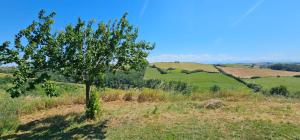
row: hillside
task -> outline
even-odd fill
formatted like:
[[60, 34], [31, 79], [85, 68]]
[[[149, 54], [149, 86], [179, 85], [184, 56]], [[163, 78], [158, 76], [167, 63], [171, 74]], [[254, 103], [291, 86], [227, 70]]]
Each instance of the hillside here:
[[158, 67], [163, 69], [174, 68], [181, 70], [190, 70], [188, 71], [197, 70], [202, 70], [208, 72], [218, 72], [218, 71], [213, 65], [205, 64], [194, 63], [184, 62], [160, 62], [158, 63], [154, 63], [151, 65], [156, 65]]
[[158, 70], [154, 68], [148, 68], [146, 71], [144, 79], [157, 79], [169, 81], [181, 81], [186, 82], [197, 87], [198, 87], [198, 91], [208, 91], [212, 86], [216, 85], [220, 86], [223, 90], [239, 91], [243, 91], [247, 90], [246, 86], [227, 76], [220, 73], [214, 73], [200, 72], [189, 74], [182, 73], [180, 69], [178, 69], [170, 71], [166, 74], [160, 74]]
[[[55, 82], [57, 91], [62, 94], [58, 97], [47, 97], [39, 84], [36, 89], [32, 90], [25, 95], [15, 99], [11, 99], [6, 91], [7, 88], [12, 85], [11, 74], [0, 74], [0, 113], [6, 115], [0, 121], [0, 139], [145, 139], [149, 140], [164, 139], [269, 139], [300, 139], [300, 102], [299, 98], [290, 98], [279, 96], [271, 96], [253, 92], [243, 84], [232, 77], [223, 74], [219, 72], [211, 72], [201, 71], [188, 74], [182, 72], [182, 70], [196, 70], [203, 68], [201, 64], [192, 64], [194, 68], [189, 68], [190, 64], [183, 63], [179, 66], [175, 64], [165, 63], [158, 63], [157, 67], [167, 69], [171, 66], [177, 69], [168, 70], [166, 74], [161, 74], [157, 68], [147, 67], [144, 79], [159, 79], [165, 81], [183, 81], [198, 88], [189, 95], [176, 92], [161, 90], [163, 89], [150, 89], [146, 88], [122, 90], [118, 89], [105, 89], [105, 91], [97, 91], [94, 87], [93, 90], [99, 92], [101, 97], [101, 111], [96, 120], [85, 120], [84, 105], [85, 100], [84, 95], [84, 86], [80, 84], [67, 83], [61, 82]], [[259, 84], [267, 89], [280, 85], [286, 85], [290, 91], [298, 91], [299, 78], [293, 77], [265, 77], [267, 78], [245, 79], [241, 79], [249, 83]], [[222, 89], [217, 92], [211, 92], [210, 87], [217, 85]], [[205, 65], [207, 67], [215, 67], [212, 65]]]
[[240, 67], [234, 66], [236, 67], [218, 67], [220, 68], [227, 73], [231, 74], [237, 77], [243, 78], [260, 77], [275, 77], [279, 76], [286, 77], [298, 75], [300, 75], [300, 72], [294, 72], [284, 71], [276, 70], [266, 69], [254, 68]]

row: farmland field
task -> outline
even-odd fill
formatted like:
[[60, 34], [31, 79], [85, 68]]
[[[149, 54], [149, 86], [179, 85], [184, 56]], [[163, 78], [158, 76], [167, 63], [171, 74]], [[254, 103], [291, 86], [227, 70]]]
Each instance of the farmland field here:
[[282, 85], [286, 87], [291, 92], [300, 92], [300, 78], [294, 77], [266, 77], [266, 78], [248, 79], [243, 79], [248, 83], [253, 83], [261, 85], [264, 89], [270, 89], [270, 88]]
[[249, 78], [258, 76], [259, 77], [268, 77], [287, 76], [291, 76], [300, 75], [300, 72], [295, 72], [283, 71], [267, 69], [252, 68], [238, 67], [218, 67], [220, 68], [224, 71], [229, 74], [231, 74], [237, 77], [244, 78]]
[[154, 65], [156, 65], [158, 67], [163, 69], [174, 68], [182, 70], [201, 70], [209, 72], [218, 72], [218, 70], [212, 65], [206, 64], [190, 63], [186, 62], [182, 63], [166, 62], [162, 62], [158, 63], [154, 63]]
[[201, 72], [190, 74], [185, 74], [180, 72], [180, 70], [173, 70], [168, 72], [170, 73], [166, 74], [160, 74], [158, 70], [154, 68], [148, 68], [146, 71], [145, 75], [145, 79], [157, 79], [169, 81], [181, 81], [186, 82], [194, 86], [198, 87], [199, 92], [200, 91], [208, 91], [212, 86], [217, 85], [221, 87], [221, 89], [235, 91], [233, 90], [242, 91], [248, 91], [248, 89], [244, 85], [229, 77], [220, 73], [211, 73]]

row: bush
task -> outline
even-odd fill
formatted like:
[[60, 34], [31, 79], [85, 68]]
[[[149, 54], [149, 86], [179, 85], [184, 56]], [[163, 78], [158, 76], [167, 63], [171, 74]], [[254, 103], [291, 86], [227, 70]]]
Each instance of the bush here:
[[250, 83], [246, 85], [254, 91], [254, 92], [258, 92], [262, 90], [262, 86], [257, 84]]
[[184, 82], [178, 81], [163, 81], [155, 79], [150, 79], [145, 81], [144, 87], [154, 89], [162, 89], [166, 91], [174, 91], [179, 92], [183, 94], [188, 94], [192, 92], [194, 87], [191, 86]]
[[169, 73], [165, 70], [157, 67], [157, 69], [160, 73], [161, 74], [165, 74]]
[[152, 68], [157, 68], [157, 66], [153, 64], [154, 65], [149, 66]]
[[192, 92], [192, 87], [187, 84], [187, 83], [179, 81], [168, 81], [170, 82], [165, 82], [160, 86], [162, 86], [161, 88], [166, 91], [174, 91], [179, 92], [183, 94], [188, 94]]
[[158, 88], [159, 88], [162, 83], [162, 81], [161, 80], [153, 79], [148, 79], [150, 80], [145, 80], [144, 85], [144, 87], [153, 89]]
[[182, 70], [181, 73], [190, 74], [202, 72], [205, 72], [202, 70], [196, 69], [198, 70], [187, 71], [189, 70]]
[[300, 75], [295, 75], [292, 77], [300, 78]]
[[96, 117], [97, 114], [98, 116], [101, 112], [100, 107], [100, 102], [98, 94], [96, 92], [92, 92], [90, 99], [90, 101], [87, 106], [86, 109], [86, 117], [90, 119], [95, 119]]
[[257, 79], [262, 77], [257, 76], [254, 76], [250, 78], [253, 79]]
[[282, 86], [276, 87], [274, 87], [270, 89], [270, 94], [273, 95], [288, 96], [289, 93], [286, 87], [281, 85]]
[[191, 73], [187, 70], [181, 70], [181, 73], [188, 74], [189, 74]]
[[215, 93], [220, 91], [222, 89], [217, 85], [215, 85], [211, 87], [210, 90], [211, 92]]
[[19, 114], [18, 108], [19, 110], [19, 105], [16, 100], [8, 98], [0, 98], [0, 135], [1, 135], [7, 132], [16, 130], [19, 124], [19, 117], [18, 112]]
[[140, 71], [134, 71], [134, 70], [127, 72], [122, 71], [118, 71], [114, 73], [107, 73], [105, 76], [105, 87], [113, 88], [118, 89], [125, 89], [136, 88], [140, 88], [142, 87], [144, 83], [143, 84], [144, 71], [145, 71], [144, 69]]
[[167, 71], [176, 70], [176, 68], [173, 68], [171, 67], [167, 69]]
[[45, 92], [47, 96], [51, 97], [55, 97], [59, 96], [59, 94], [56, 90], [55, 84], [53, 82], [47, 81], [43, 84], [42, 88], [43, 87]]

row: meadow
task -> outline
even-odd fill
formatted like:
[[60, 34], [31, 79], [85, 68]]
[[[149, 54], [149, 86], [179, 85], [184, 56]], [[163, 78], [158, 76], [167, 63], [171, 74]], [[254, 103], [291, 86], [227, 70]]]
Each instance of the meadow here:
[[[182, 73], [182, 70], [189, 69], [184, 67], [168, 70], [166, 74], [162, 74], [155, 68], [148, 67], [145, 72], [144, 79], [159, 79], [165, 81], [183, 81], [198, 88], [191, 93], [187, 94], [159, 89], [140, 88], [120, 89], [105, 88], [104, 90], [99, 90], [93, 86], [92, 90], [100, 94], [101, 112], [97, 116], [97, 120], [87, 120], [85, 117], [85, 93], [84, 85], [80, 84], [61, 82], [54, 82], [56, 89], [59, 93], [59, 97], [47, 97], [41, 85], [37, 85], [35, 89], [29, 91], [21, 97], [12, 99], [6, 91], [12, 84], [12, 78], [11, 74], [0, 74], [0, 112], [2, 115], [0, 118], [0, 139], [145, 139], [149, 140], [162, 139], [277, 139], [300, 139], [300, 98], [289, 98], [281, 96], [271, 96], [253, 92], [243, 84], [231, 77], [218, 72], [213, 73], [202, 71], [189, 74]], [[248, 83], [259, 83], [265, 88], [270, 88], [274, 86], [285, 84], [290, 91], [296, 91], [298, 88], [299, 79], [295, 77], [267, 77], [269, 78], [242, 79]], [[211, 92], [210, 88], [215, 85], [219, 85], [220, 90]]]
[[[214, 73], [203, 72], [199, 72], [188, 74], [183, 73], [180, 71], [189, 69], [184, 67], [178, 67], [182, 65], [180, 64], [173, 63], [172, 65], [174, 68], [177, 67], [177, 69], [168, 71], [168, 73], [166, 74], [161, 74], [157, 69], [149, 67], [146, 70], [144, 78], [147, 79], [157, 79], [169, 81], [181, 81], [189, 83], [191, 85], [195, 86], [197, 91], [204, 92], [205, 92], [209, 91], [211, 87], [215, 85], [219, 86], [222, 90], [235, 91], [248, 92], [249, 90], [246, 86], [229, 77], [218, 72]], [[197, 69], [202, 69], [200, 68], [204, 65], [201, 65], [197, 66]], [[163, 63], [159, 63], [160, 65], [154, 64], [158, 66], [158, 67], [162, 64], [165, 64]], [[194, 67], [192, 70], [196, 69], [194, 65]], [[170, 63], [166, 63], [168, 64], [167, 66], [169, 66]], [[210, 67], [214, 67], [211, 64]], [[164, 68], [167, 68], [166, 65]], [[207, 67], [207, 65], [204, 66]], [[197, 64], [192, 64], [195, 65]]]
[[297, 92], [298, 92], [299, 95], [300, 89], [300, 78], [296, 77], [265, 77], [265, 78], [247, 79], [243, 79], [248, 83], [252, 83], [261, 85], [264, 89], [270, 89], [270, 88], [282, 85], [286, 87], [289, 91], [294, 93]]

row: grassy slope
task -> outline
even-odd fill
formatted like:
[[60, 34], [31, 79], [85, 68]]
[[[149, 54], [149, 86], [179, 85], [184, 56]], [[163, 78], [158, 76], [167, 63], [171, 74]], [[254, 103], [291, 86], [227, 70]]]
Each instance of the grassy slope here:
[[160, 74], [156, 69], [152, 68], [148, 68], [146, 71], [145, 75], [145, 79], [159, 79], [164, 80], [183, 81], [189, 83], [195, 86], [199, 87], [199, 91], [207, 91], [211, 87], [214, 85], [218, 85], [219, 86], [223, 89], [230, 90], [247, 91], [248, 89], [242, 84], [231, 78], [220, 73], [208, 73], [204, 72], [189, 74], [185, 74], [180, 72], [180, 70], [175, 70], [171, 71], [167, 74]]
[[[253, 95], [247, 94], [232, 94], [228, 95], [219, 93], [215, 94], [211, 94], [199, 95], [199, 97], [181, 97], [175, 100], [170, 97], [166, 96], [164, 100], [158, 101], [149, 101], [140, 103], [135, 100], [128, 102], [123, 101], [122, 97], [118, 98], [113, 102], [104, 102], [102, 106], [104, 111], [100, 119], [93, 121], [84, 121], [84, 100], [83, 87], [76, 84], [70, 85], [66, 84], [58, 89], [64, 91], [61, 96], [56, 98], [40, 97], [34, 97], [30, 96], [13, 99], [22, 106], [21, 111], [25, 111], [20, 115], [26, 115], [25, 119], [21, 120], [23, 124], [18, 128], [19, 132], [12, 132], [0, 137], [0, 139], [99, 139], [202, 139], [293, 139], [300, 138], [300, 104], [299, 100], [271, 97], [267, 97], [257, 94]], [[210, 98], [218, 98], [226, 105], [218, 109], [214, 110], [203, 108], [203, 104]], [[123, 95], [125, 91], [120, 91], [110, 90], [107, 96], [117, 92]], [[174, 71], [176, 75], [181, 75], [178, 71]], [[167, 93], [162, 93], [156, 96], [163, 96]], [[187, 75], [183, 75], [179, 78], [187, 77]], [[42, 109], [53, 108], [48, 111]], [[205, 80], [213, 78], [209, 76]], [[195, 73], [201, 75], [206, 73]], [[73, 90], [74, 86], [79, 88]], [[2, 96], [4, 99], [9, 97]], [[68, 88], [73, 86], [72, 90]], [[152, 93], [152, 90], [146, 92]]]
[[159, 62], [161, 63], [155, 63], [153, 64], [160, 68], [166, 69], [170, 68], [174, 68], [182, 70], [184, 69], [185, 70], [202, 70], [210, 72], [218, 72], [218, 71], [213, 65], [205, 64], [190, 63], [186, 62], [182, 63], [164, 62]]
[[300, 78], [292, 77], [278, 77], [280, 78], [274, 77], [267, 77], [267, 78], [249, 79], [245, 79], [246, 82], [251, 83], [259, 84], [260, 85], [264, 87], [262, 88], [269, 89], [271, 89], [270, 88], [282, 85], [287, 87], [289, 91], [294, 92], [300, 91]]
[[[25, 123], [20, 127], [18, 132], [0, 137], [0, 139], [18, 138], [27, 139], [104, 139], [145, 139], [149, 140], [160, 139], [293, 139], [300, 138], [300, 115], [298, 115], [300, 104], [298, 100], [289, 100], [281, 98], [267, 98], [260, 96], [250, 96], [238, 97], [233, 96], [220, 99], [226, 105], [216, 110], [204, 109], [201, 104], [207, 101], [193, 101], [185, 100], [173, 102], [149, 102], [143, 103], [118, 101], [114, 102], [103, 103], [104, 111], [100, 119], [93, 121], [84, 121], [83, 112], [73, 111], [76, 113], [61, 114], [60, 107], [56, 114], [55, 111], [51, 110], [53, 114], [49, 114], [44, 118], [40, 118], [35, 121]], [[83, 110], [81, 105], [79, 110]], [[35, 117], [37, 114], [33, 114]]]

